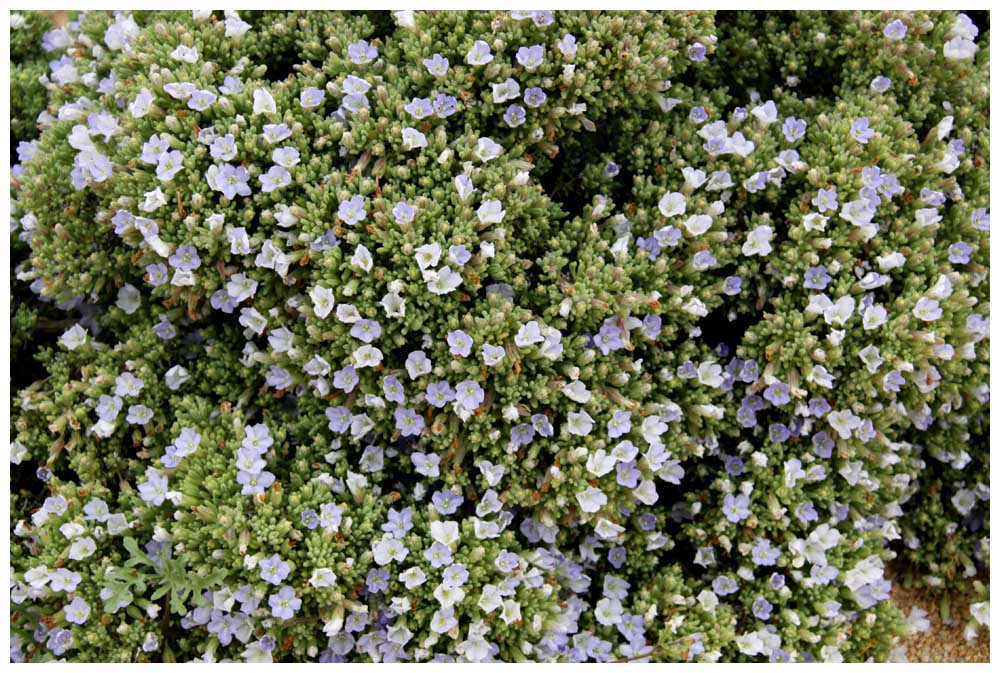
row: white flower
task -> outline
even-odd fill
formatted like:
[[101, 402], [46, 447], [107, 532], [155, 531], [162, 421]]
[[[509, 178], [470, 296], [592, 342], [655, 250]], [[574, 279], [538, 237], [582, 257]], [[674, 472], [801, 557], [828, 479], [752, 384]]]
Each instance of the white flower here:
[[953, 37], [962, 37], [971, 40], [975, 39], [979, 33], [979, 29], [966, 14], [960, 12], [950, 30], [949, 35]]
[[432, 540], [449, 547], [458, 542], [460, 538], [459, 527], [458, 523], [454, 521], [432, 521], [430, 524], [430, 532]]
[[976, 43], [971, 40], [961, 37], [955, 37], [944, 44], [943, 53], [946, 58], [954, 60], [964, 60], [971, 59], [975, 56], [977, 49]]
[[68, 350], [72, 351], [87, 342], [88, 336], [87, 332], [80, 324], [75, 324], [66, 331], [60, 338], [60, 342]]
[[544, 341], [544, 337], [541, 334], [541, 329], [538, 321], [530, 321], [521, 325], [515, 337], [515, 345], [522, 348]]
[[927, 611], [917, 606], [913, 606], [909, 614], [906, 619], [906, 624], [908, 635], [930, 631], [931, 624], [930, 620], [926, 618], [928, 614]]
[[851, 297], [845, 295], [829, 305], [824, 311], [824, 318], [827, 324], [832, 325], [843, 326], [850, 318], [854, 312], [856, 304], [855, 300]]
[[336, 581], [336, 576], [332, 570], [324, 567], [325, 568], [316, 568], [308, 581], [310, 585], [317, 589], [320, 588], [329, 587], [334, 585]]
[[270, 92], [263, 88], [256, 88], [253, 93], [253, 114], [257, 115], [262, 114], [276, 114], [276, 104], [274, 99]]
[[190, 374], [185, 368], [179, 365], [175, 365], [167, 371], [164, 378], [167, 385], [171, 390], [176, 390], [184, 383], [190, 379]]
[[561, 332], [555, 328], [546, 326], [542, 328], [541, 332], [544, 339], [542, 346], [540, 348], [540, 354], [550, 360], [555, 361], [561, 356], [563, 349], [561, 341]]
[[388, 641], [403, 646], [412, 638], [413, 634], [404, 624], [398, 622], [388, 627], [386, 637]]
[[483, 163], [498, 157], [502, 151], [502, 147], [498, 143], [487, 137], [480, 137], [477, 142], [477, 146], [474, 153]]
[[243, 308], [240, 315], [239, 324], [254, 333], [260, 335], [267, 324], [267, 319], [254, 308]]
[[[253, 641], [242, 651], [241, 655], [246, 663], [265, 664], [274, 662], [274, 658], [270, 651], [263, 649], [260, 641]], [[151, 632], [147, 634], [147, 641], [152, 636], [156, 636]], [[206, 652], [206, 657], [209, 655]]]
[[837, 647], [830, 645], [824, 645], [820, 650], [820, 657], [823, 662], [828, 663], [842, 663], [844, 660], [843, 656]]
[[865, 330], [874, 330], [886, 323], [887, 317], [887, 310], [881, 305], [876, 304], [867, 307], [864, 312], [862, 322]]
[[860, 461], [848, 461], [837, 471], [850, 486], [855, 486], [863, 479], [867, 478], [868, 474], [863, 468], [863, 463]]
[[960, 166], [960, 160], [958, 155], [949, 147], [946, 151], [943, 158], [936, 166], [943, 172], [949, 174], [953, 173]]
[[493, 199], [483, 202], [477, 211], [477, 215], [480, 222], [484, 224], [497, 224], [501, 223], [506, 213], [500, 200]]
[[822, 293], [811, 295], [809, 303], [805, 309], [805, 313], [825, 315], [826, 310], [830, 308], [833, 304], [829, 297]]
[[983, 626], [990, 627], [990, 601], [985, 601], [983, 602], [975, 603], [970, 605], [970, 614], [977, 623]]
[[718, 388], [723, 384], [724, 380], [722, 373], [722, 366], [716, 363], [710, 362], [702, 362], [697, 369], [699, 382], [713, 388]]
[[633, 491], [634, 494], [637, 500], [647, 505], [654, 505], [658, 500], [658, 495], [654, 481], [643, 479]]
[[878, 230], [878, 226], [870, 221], [876, 212], [866, 200], [861, 199], [852, 201], [843, 204], [840, 211], [840, 216], [849, 222], [860, 228], [865, 241], [867, 241], [874, 237]]
[[427, 140], [425, 135], [415, 128], [409, 127], [402, 128], [402, 142], [404, 150], [410, 150], [425, 147], [427, 146]]
[[608, 626], [616, 626], [620, 622], [624, 609], [619, 599], [615, 598], [602, 598], [597, 603], [594, 610], [594, 614], [597, 621], [602, 624]]
[[407, 357], [405, 363], [405, 367], [412, 381], [419, 377], [428, 373], [432, 370], [432, 364], [430, 360], [423, 351], [413, 351]]
[[240, 303], [251, 297], [255, 294], [258, 285], [256, 281], [242, 273], [235, 273], [227, 283], [226, 288], [227, 293], [235, 302]]
[[717, 595], [712, 591], [706, 589], [700, 592], [697, 599], [702, 609], [709, 613], [714, 615], [719, 602]]
[[607, 498], [603, 491], [594, 487], [589, 487], [584, 491], [575, 494], [582, 510], [589, 513], [594, 513], [600, 510], [607, 502]]
[[853, 430], [858, 428], [862, 425], [862, 420], [852, 412], [848, 410], [830, 412], [827, 416], [827, 420], [831, 426], [838, 434], [843, 439], [849, 439]]
[[915, 317], [928, 322], [932, 322], [941, 318], [942, 310], [940, 307], [940, 303], [936, 300], [925, 297], [921, 297], [917, 302], [912, 312]]
[[880, 557], [872, 555], [860, 561], [851, 569], [843, 573], [842, 578], [843, 583], [851, 592], [856, 592], [864, 586], [882, 579], [884, 572], [884, 563]]
[[688, 166], [685, 166], [682, 170], [686, 185], [692, 189], [698, 189], [707, 179], [707, 175], [705, 171]]
[[716, 191], [720, 191], [733, 186], [733, 182], [730, 174], [726, 171], [715, 171], [710, 176], [705, 190]]
[[933, 287], [929, 290], [928, 294], [932, 297], [941, 300], [946, 299], [951, 296], [953, 289], [951, 281], [946, 275], [941, 274]]
[[177, 60], [193, 64], [197, 62], [199, 57], [198, 51], [196, 47], [189, 47], [182, 45], [178, 45], [171, 53], [171, 57]]
[[803, 478], [807, 475], [805, 471], [802, 467], [802, 463], [798, 458], [793, 458], [786, 461], [784, 465], [784, 485], [789, 488], [794, 488], [798, 480]]
[[333, 290], [317, 285], [310, 290], [309, 295], [313, 305], [313, 311], [316, 317], [323, 319], [329, 315], [335, 306], [335, 299]]
[[140, 209], [146, 212], [152, 212], [158, 209], [167, 203], [167, 200], [160, 187], [144, 193], [144, 201], [140, 204]]
[[648, 444], [652, 445], [658, 442], [661, 435], [669, 429], [667, 422], [664, 418], [656, 414], [651, 414], [642, 420], [642, 425], [639, 426], [639, 432]]
[[367, 273], [371, 270], [373, 262], [372, 256], [368, 250], [363, 244], [359, 244], [350, 260], [352, 266], [359, 268]]
[[225, 36], [238, 38], [243, 36], [251, 28], [250, 24], [242, 20], [235, 11], [227, 12], [227, 17], [225, 21]]
[[576, 380], [562, 388], [562, 392], [571, 399], [582, 404], [586, 404], [591, 399], [592, 393], [588, 391], [584, 383], [580, 380]]
[[184, 286], [193, 286], [195, 282], [193, 272], [189, 270], [176, 269], [170, 281], [171, 285], [179, 287]]
[[[667, 192], [661, 198], [658, 204], [658, 208], [661, 214], [665, 217], [672, 217], [678, 215], [684, 214], [686, 210], [686, 200], [683, 194], [676, 192]], [[704, 173], [702, 173], [702, 179], [704, 179]]]
[[96, 542], [90, 537], [85, 537], [74, 540], [70, 547], [69, 554], [69, 558], [73, 560], [82, 560], [91, 556], [96, 550]]
[[503, 601], [503, 609], [501, 613], [501, 618], [505, 624], [509, 625], [522, 619], [520, 603], [511, 599]]
[[405, 559], [408, 554], [408, 551], [399, 539], [395, 538], [391, 534], [387, 533], [380, 540], [372, 543], [372, 550], [375, 562], [379, 565], [386, 565], [393, 561], [401, 561]]
[[10, 462], [19, 466], [27, 454], [27, 449], [21, 442], [14, 440], [10, 446]]
[[412, 590], [426, 582], [426, 575], [418, 566], [413, 566], [399, 574], [399, 579], [403, 581], [408, 590]]
[[595, 452], [589, 455], [586, 464], [588, 472], [598, 477], [602, 476], [614, 469], [617, 461], [615, 457], [605, 452], [604, 449], [597, 449]]
[[493, 57], [489, 46], [484, 40], [477, 40], [470, 49], [466, 56], [466, 62], [472, 65], [484, 65], [492, 61]]
[[755, 142], [745, 138], [741, 132], [735, 132], [731, 138], [727, 139], [724, 153], [731, 152], [735, 153], [745, 158], [755, 149]]
[[392, 12], [394, 19], [399, 26], [409, 29], [413, 29], [416, 27], [414, 10], [393, 10]]
[[886, 272], [896, 268], [902, 267], [906, 263], [906, 258], [902, 253], [895, 251], [891, 253], [877, 257], [876, 260], [880, 271]]
[[835, 378], [823, 365], [815, 365], [811, 371], [807, 376], [807, 381], [812, 382], [824, 387], [832, 389]]
[[50, 580], [50, 574], [48, 568], [44, 565], [40, 565], [31, 568], [24, 572], [24, 579], [32, 588], [40, 588], [46, 585]]
[[501, 464], [493, 464], [485, 460], [479, 460], [476, 464], [483, 476], [489, 486], [494, 487], [498, 485], [505, 473], [505, 467]]
[[810, 213], [803, 218], [803, 225], [806, 231], [825, 231], [826, 225], [828, 218], [820, 213]]
[[476, 189], [468, 175], [462, 174], [455, 177], [454, 182], [459, 196], [462, 201], [465, 201]]
[[747, 238], [742, 247], [742, 251], [744, 255], [749, 256], [758, 255], [763, 257], [768, 255], [772, 250], [770, 243], [773, 235], [773, 231], [771, 227], [767, 225], [760, 225], [747, 234]]
[[119, 289], [117, 297], [116, 305], [124, 312], [128, 315], [132, 314], [142, 305], [141, 293], [137, 288], [127, 283]]
[[430, 243], [418, 247], [415, 252], [415, 257], [418, 265], [422, 271], [436, 266], [439, 262], [442, 250], [438, 243]]
[[435, 272], [425, 272], [425, 278], [428, 289], [431, 293], [438, 295], [448, 294], [456, 289], [461, 285], [462, 277], [460, 273], [454, 271], [447, 265]]
[[397, 292], [389, 292], [384, 296], [380, 302], [388, 317], [405, 317], [405, 301]]
[[700, 235], [708, 231], [712, 226], [713, 222], [711, 216], [707, 215], [692, 215], [685, 221], [684, 225], [688, 232], [696, 236]]
[[937, 208], [920, 208], [915, 213], [915, 221], [918, 227], [925, 228], [942, 221], [942, 217]]
[[580, 436], [585, 436], [589, 434], [593, 426], [594, 421], [587, 412], [570, 412], [567, 417], [567, 421], [563, 427], [565, 433]]
[[477, 663], [485, 661], [489, 655], [491, 651], [489, 644], [486, 640], [481, 637], [471, 637], [460, 644], [466, 660], [471, 663]]
[[459, 587], [447, 587], [442, 584], [436, 587], [433, 594], [444, 609], [459, 603], [465, 598], [465, 591]]
[[708, 313], [708, 309], [702, 300], [696, 297], [693, 297], [682, 306], [682, 310], [690, 314], [700, 317], [705, 317]]
[[601, 539], [610, 540], [614, 540], [625, 531], [625, 528], [619, 525], [613, 523], [607, 519], [601, 517], [595, 527], [595, 532]]
[[814, 539], [805, 540], [797, 538], [789, 542], [789, 549], [794, 554], [802, 557], [807, 561], [816, 565], [823, 566], [827, 564], [826, 556], [822, 545]]
[[951, 501], [957, 511], [963, 516], [969, 515], [976, 503], [976, 498], [975, 494], [972, 490], [962, 488], [951, 499]]
[[136, 95], [136, 98], [129, 104], [128, 108], [131, 114], [135, 118], [141, 118], [150, 112], [154, 98], [148, 89], [144, 88]]
[[705, 124], [697, 131], [697, 135], [706, 140], [711, 140], [717, 138], [724, 138], [728, 137], [725, 121], [717, 120], [719, 121], [712, 122]]
[[884, 361], [875, 344], [870, 344], [863, 348], [858, 352], [858, 356], [868, 369], [869, 373], [873, 374], [878, 371]]
[[765, 103], [757, 106], [751, 110], [751, 114], [763, 124], [768, 125], [777, 121], [778, 117], [778, 110], [773, 100], [769, 100]]
[[379, 349], [367, 344], [355, 350], [352, 355], [356, 367], [360, 368], [371, 367], [376, 367], [383, 361], [383, 355]]
[[480, 599], [477, 604], [482, 610], [488, 614], [502, 606], [502, 598], [500, 595], [498, 585], [487, 584], [482, 587]]
[[506, 352], [504, 348], [500, 346], [495, 346], [488, 344], [484, 344], [482, 348], [482, 355], [484, 362], [487, 366], [494, 366], [500, 363], [504, 359]]

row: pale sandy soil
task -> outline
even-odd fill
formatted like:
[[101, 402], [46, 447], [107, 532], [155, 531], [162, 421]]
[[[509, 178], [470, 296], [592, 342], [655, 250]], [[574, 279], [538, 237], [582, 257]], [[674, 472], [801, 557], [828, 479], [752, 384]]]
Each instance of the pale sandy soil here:
[[982, 627], [977, 639], [970, 642], [964, 638], [963, 631], [968, 612], [969, 598], [960, 594], [953, 594], [950, 598], [950, 614], [954, 620], [954, 624], [946, 624], [942, 622], [939, 612], [939, 598], [921, 589], [908, 589], [895, 581], [892, 596], [897, 606], [908, 616], [913, 605], [927, 611], [931, 626], [929, 630], [915, 635], [907, 641], [907, 657], [910, 662], [973, 662], [988, 663], [990, 659], [990, 631]]

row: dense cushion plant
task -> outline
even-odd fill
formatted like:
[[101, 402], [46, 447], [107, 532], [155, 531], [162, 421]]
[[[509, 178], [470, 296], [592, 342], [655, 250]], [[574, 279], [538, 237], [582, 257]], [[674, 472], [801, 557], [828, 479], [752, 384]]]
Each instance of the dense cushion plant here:
[[899, 659], [921, 613], [901, 614], [889, 596], [893, 580], [980, 593], [967, 621], [969, 638], [988, 620], [989, 504], [989, 31], [955, 12], [193, 12], [80, 13], [60, 28], [34, 12], [12, 16], [12, 198], [14, 426], [11, 449], [11, 659], [107, 661], [843, 661]]

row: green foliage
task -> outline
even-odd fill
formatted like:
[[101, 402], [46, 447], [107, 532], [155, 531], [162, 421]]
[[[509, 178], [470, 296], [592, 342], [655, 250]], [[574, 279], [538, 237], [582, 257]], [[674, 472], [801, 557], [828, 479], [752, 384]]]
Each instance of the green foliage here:
[[754, 12], [196, 12], [82, 13], [58, 31], [30, 12], [12, 40], [12, 131], [21, 143], [13, 173], [12, 425], [12, 660], [477, 661], [883, 661], [900, 659], [912, 623], [890, 601], [886, 564], [902, 559], [905, 582], [977, 592], [967, 636], [988, 620], [989, 518], [989, 29], [950, 11]]

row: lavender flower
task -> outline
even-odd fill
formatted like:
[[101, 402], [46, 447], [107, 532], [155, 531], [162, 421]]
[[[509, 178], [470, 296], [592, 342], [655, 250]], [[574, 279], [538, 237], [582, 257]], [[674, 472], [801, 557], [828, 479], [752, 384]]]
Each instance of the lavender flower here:
[[862, 144], [867, 144], [875, 134], [874, 130], [869, 128], [869, 121], [867, 117], [861, 117], [851, 122], [850, 130], [852, 137], [858, 142]]
[[901, 20], [897, 19], [890, 23], [884, 28], [883, 33], [888, 40], [898, 41], [904, 38], [907, 32], [907, 26]]
[[750, 516], [749, 503], [750, 505], [749, 497], [743, 494], [735, 495], [729, 494], [724, 497], [722, 509], [725, 517], [732, 523], [738, 523]]
[[302, 600], [297, 598], [294, 589], [288, 586], [282, 586], [276, 594], [272, 594], [268, 599], [268, 603], [271, 608], [271, 615], [279, 619], [287, 620], [292, 618], [301, 606]]

